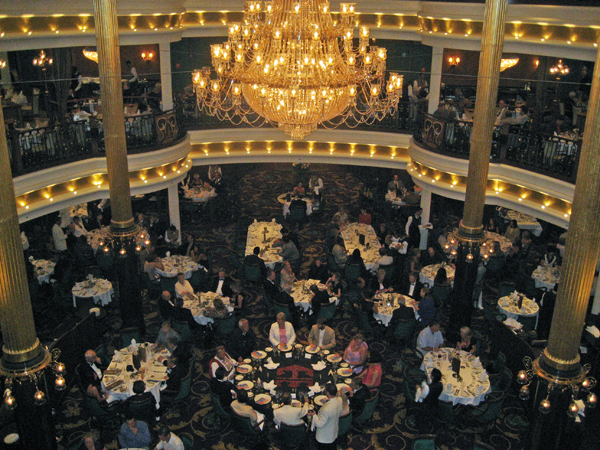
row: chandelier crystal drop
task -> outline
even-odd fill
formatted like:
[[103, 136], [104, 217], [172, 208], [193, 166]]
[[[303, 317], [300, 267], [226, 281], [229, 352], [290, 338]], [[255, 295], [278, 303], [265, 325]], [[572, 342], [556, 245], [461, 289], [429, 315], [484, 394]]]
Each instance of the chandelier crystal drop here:
[[245, 122], [253, 126], [261, 126], [266, 122], [281, 129], [295, 139], [302, 139], [322, 124], [326, 128], [335, 128], [343, 123], [352, 128], [362, 123], [370, 124], [389, 114], [395, 114], [402, 91], [403, 76], [391, 72], [386, 82], [386, 49], [370, 45], [369, 27], [361, 27], [355, 42], [355, 3], [341, 3], [339, 17], [335, 20], [330, 11], [329, 2], [325, 0], [275, 0], [270, 1], [246, 1], [243, 22], [228, 24], [228, 41], [211, 47], [213, 68], [206, 67], [193, 73], [193, 80], [199, 109], [223, 121], [228, 120], [235, 124]]

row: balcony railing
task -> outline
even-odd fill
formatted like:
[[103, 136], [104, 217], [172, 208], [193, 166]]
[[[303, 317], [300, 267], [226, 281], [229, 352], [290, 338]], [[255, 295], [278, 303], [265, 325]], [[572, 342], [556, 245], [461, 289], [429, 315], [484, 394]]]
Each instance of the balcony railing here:
[[[532, 132], [530, 124], [520, 125], [509, 125], [495, 126], [493, 132], [491, 155], [492, 162], [505, 164], [521, 168], [572, 183], [575, 183], [582, 140], [576, 136], [568, 134], [556, 136], [540, 132]], [[466, 121], [441, 119], [428, 114], [421, 114], [415, 123], [413, 137], [422, 147], [434, 152], [450, 156], [468, 159], [472, 132], [472, 122]]]
[[[55, 125], [37, 128], [16, 129], [13, 124], [8, 123], [7, 136], [13, 177], [64, 164], [95, 157], [102, 157], [105, 153], [103, 122], [90, 115], [88, 120], [60, 122]], [[162, 112], [126, 117], [124, 122], [128, 154], [148, 152], [167, 147], [185, 138], [187, 133], [182, 107]]]

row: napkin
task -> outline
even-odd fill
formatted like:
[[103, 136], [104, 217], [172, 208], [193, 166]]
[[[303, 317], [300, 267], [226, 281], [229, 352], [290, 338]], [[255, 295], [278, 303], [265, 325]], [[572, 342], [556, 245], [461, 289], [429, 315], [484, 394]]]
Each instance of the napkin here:
[[586, 327], [586, 331], [587, 331], [592, 334], [595, 338], [600, 338], [600, 330], [594, 325]]
[[171, 255], [170, 251], [167, 251], [166, 253], [166, 257], [170, 257]]
[[274, 380], [271, 381], [267, 383], [263, 383], [263, 387], [264, 389], [269, 391], [272, 395], [274, 395], [276, 394], [275, 390], [276, 388], [276, 384]]
[[325, 367], [326, 369], [326, 364], [322, 361], [320, 361], [316, 364], [312, 364], [313, 369], [319, 371], [324, 369]]
[[582, 416], [583, 417], [585, 417], [585, 405], [583, 401], [584, 400], [578, 399], [580, 400], [575, 400], [575, 402], [579, 409], [578, 414]]
[[309, 386], [309, 390], [315, 394], [316, 394], [320, 393], [323, 389], [323, 387], [318, 384], [320, 383], [316, 382], [313, 386]]
[[134, 353], [137, 349], [137, 344], [135, 339], [132, 339], [131, 342], [131, 348], [133, 352], [134, 350]]
[[264, 365], [267, 369], [272, 370], [273, 370], [279, 367], [280, 364], [279, 363], [275, 363], [271, 361], [271, 362], [268, 363]]
[[518, 296], [518, 292], [515, 290], [512, 294], [512, 300], [515, 301], [517, 300]]
[[425, 381], [423, 381], [420, 386], [417, 386], [417, 390], [415, 396], [415, 401], [418, 402], [422, 402], [424, 398], [428, 397], [429, 391], [429, 387]]
[[505, 324], [511, 328], [516, 329], [520, 329], [522, 328], [522, 324], [512, 318], [507, 318], [504, 322]]

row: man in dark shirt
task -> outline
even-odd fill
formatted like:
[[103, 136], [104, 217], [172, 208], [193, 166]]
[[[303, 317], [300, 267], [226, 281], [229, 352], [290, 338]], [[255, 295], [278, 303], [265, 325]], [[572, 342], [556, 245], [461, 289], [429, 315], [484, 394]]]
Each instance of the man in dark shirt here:
[[260, 247], [256, 246], [253, 250], [253, 254], [246, 256], [244, 260], [244, 265], [255, 266], [259, 266], [261, 274], [263, 279], [266, 278], [267, 273], [267, 269], [263, 259], [259, 257], [260, 253]]
[[266, 280], [263, 284], [265, 295], [269, 303], [273, 303], [278, 300], [279, 292], [280, 294], [280, 289], [276, 282], [276, 274], [274, 271], [269, 269], [267, 272]]
[[250, 327], [247, 319], [243, 318], [238, 321], [238, 327], [231, 335], [228, 348], [231, 356], [241, 362], [246, 358], [250, 358], [252, 352], [257, 348], [256, 339], [256, 335]]
[[226, 276], [226, 272], [224, 268], [220, 268], [218, 272], [218, 276], [214, 277], [211, 283], [209, 291], [214, 292], [223, 296], [228, 297], [232, 297], [233, 293], [231, 287], [232, 281], [230, 277]]
[[211, 378], [209, 384], [211, 393], [219, 398], [221, 405], [225, 410], [229, 410], [231, 403], [233, 400], [233, 395], [232, 390], [235, 389], [232, 383], [225, 378], [226, 370], [222, 367], [218, 367], [215, 372], [215, 376]]
[[363, 412], [366, 402], [370, 397], [370, 392], [368, 388], [362, 384], [362, 379], [358, 378], [353, 378], [350, 386], [352, 390], [349, 394], [349, 402], [353, 415], [353, 417], [357, 417]]
[[182, 380], [187, 374], [187, 367], [183, 364], [179, 364], [179, 359], [175, 356], [171, 356], [167, 361], [167, 373], [168, 377], [165, 389], [161, 393], [161, 397], [172, 398], [176, 397], [178, 395], [181, 385]]

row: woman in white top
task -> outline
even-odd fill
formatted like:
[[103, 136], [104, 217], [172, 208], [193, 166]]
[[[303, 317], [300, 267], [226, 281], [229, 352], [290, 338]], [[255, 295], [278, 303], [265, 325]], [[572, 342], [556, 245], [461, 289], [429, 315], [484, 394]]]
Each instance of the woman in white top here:
[[74, 216], [73, 219], [72, 223], [70, 226], [71, 233], [76, 237], [79, 237], [87, 233], [87, 231], [84, 226], [79, 216]]
[[178, 298], [183, 298], [187, 294], [193, 295], [194, 291], [191, 285], [185, 278], [185, 273], [178, 273], [177, 276], [178, 280], [175, 284], [175, 288], [176, 294]]
[[285, 313], [281, 312], [277, 314], [276, 322], [271, 325], [269, 336], [269, 340], [273, 346], [277, 346], [280, 344], [288, 344], [292, 345], [295, 343], [296, 337], [295, 331], [291, 323], [286, 321]]

